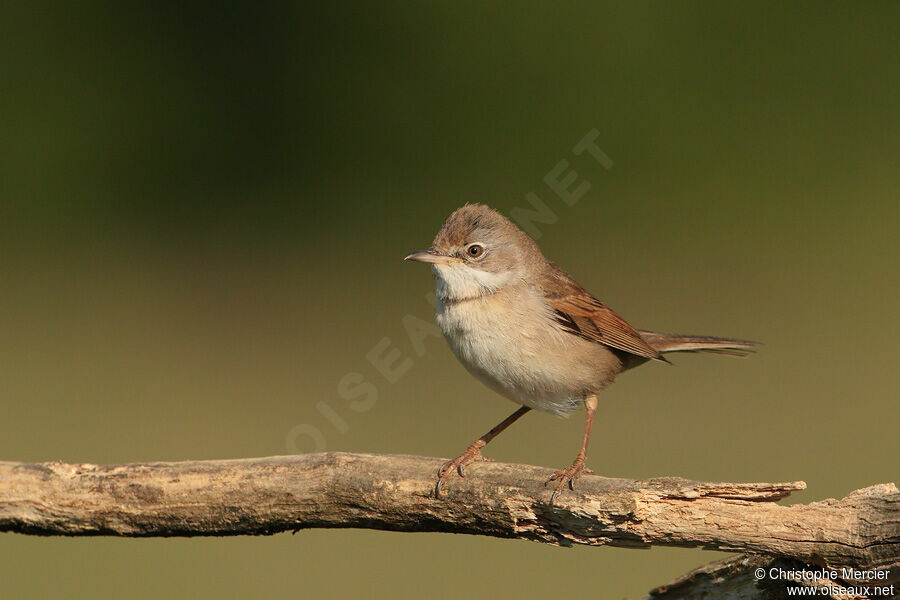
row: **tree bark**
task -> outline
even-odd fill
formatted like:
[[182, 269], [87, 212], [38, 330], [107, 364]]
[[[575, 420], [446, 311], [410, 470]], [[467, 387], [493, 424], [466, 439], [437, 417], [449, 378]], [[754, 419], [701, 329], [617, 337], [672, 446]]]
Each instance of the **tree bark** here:
[[[800, 596], [811, 596], [836, 600], [871, 600], [897, 598], [900, 594], [900, 586], [873, 574], [864, 581], [850, 582], [841, 578], [840, 570], [830, 573], [818, 567], [807, 565], [795, 559], [756, 554], [743, 554], [707, 564], [692, 571], [670, 583], [652, 590], [646, 600], [758, 600], [780, 600]], [[792, 594], [788, 588], [795, 588]]]
[[803, 483], [734, 483], [700, 482], [673, 477], [633, 480], [584, 475], [574, 491], [566, 490], [552, 507], [549, 503], [551, 489], [544, 486], [552, 470], [532, 466], [482, 462], [467, 468], [465, 478], [450, 478], [438, 498], [434, 498], [435, 475], [443, 460], [416, 456], [326, 453], [251, 459], [145, 463], [114, 465], [0, 462], [0, 531], [42, 535], [186, 536], [258, 535], [312, 528], [368, 528], [399, 531], [449, 532], [531, 540], [565, 546], [576, 544], [636, 547], [668, 545], [760, 554], [834, 568], [890, 570], [889, 583], [900, 580], [900, 493], [894, 484], [882, 484], [858, 490], [841, 499], [783, 506], [774, 502], [807, 486]]

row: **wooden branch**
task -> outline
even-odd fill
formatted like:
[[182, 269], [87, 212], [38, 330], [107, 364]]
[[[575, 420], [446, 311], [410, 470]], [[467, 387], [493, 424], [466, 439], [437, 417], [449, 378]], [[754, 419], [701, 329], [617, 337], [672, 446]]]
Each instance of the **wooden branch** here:
[[252, 459], [110, 465], [0, 462], [0, 531], [42, 535], [181, 536], [256, 535], [308, 528], [367, 528], [401, 531], [436, 531], [525, 539], [560, 545], [576, 544], [645, 547], [653, 544], [758, 553], [793, 558], [807, 564], [868, 569], [891, 569], [894, 582], [900, 574], [900, 491], [891, 483], [858, 490], [839, 500], [832, 499], [805, 505], [780, 506], [773, 502], [805, 487], [805, 483], [706, 483], [671, 477], [635, 481], [584, 475], [575, 492], [562, 493], [555, 506], [549, 506], [550, 489], [543, 486], [552, 471], [541, 467], [482, 462], [469, 468], [465, 478], [452, 477], [437, 500], [433, 495], [435, 475], [443, 460], [416, 456], [329, 453]]
[[[645, 600], [707, 600], [711, 598], [718, 600], [766, 600], [796, 596], [810, 596], [835, 600], [869, 600], [879, 598], [897, 598], [900, 593], [900, 586], [881, 579], [873, 573], [865, 582], [849, 582], [841, 578], [841, 571], [836, 571], [837, 577], [825, 573], [821, 568], [812, 567], [794, 559], [756, 554], [740, 554], [729, 558], [704, 565], [682, 576], [670, 583], [652, 590]], [[788, 588], [794, 588], [792, 594]]]
[[680, 577], [674, 581], [651, 591], [647, 600], [704, 600], [710, 598], [721, 600], [767, 600], [774, 597], [781, 597], [773, 587], [773, 582], [760, 581], [752, 574], [755, 569], [761, 568], [765, 571], [773, 567], [780, 567], [786, 569], [796, 569], [799, 564], [791, 559], [780, 558], [764, 555], [739, 555], [719, 561], [713, 562], [698, 568]]

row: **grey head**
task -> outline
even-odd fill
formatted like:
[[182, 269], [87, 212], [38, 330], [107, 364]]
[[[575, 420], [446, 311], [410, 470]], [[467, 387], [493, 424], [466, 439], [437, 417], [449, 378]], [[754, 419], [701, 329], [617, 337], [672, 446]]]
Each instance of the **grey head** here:
[[448, 300], [464, 300], [491, 294], [504, 287], [530, 280], [529, 275], [541, 270], [547, 262], [534, 240], [501, 214], [485, 205], [467, 204], [451, 214], [438, 233], [429, 249], [411, 253], [405, 259], [431, 264], [438, 281], [438, 295]]

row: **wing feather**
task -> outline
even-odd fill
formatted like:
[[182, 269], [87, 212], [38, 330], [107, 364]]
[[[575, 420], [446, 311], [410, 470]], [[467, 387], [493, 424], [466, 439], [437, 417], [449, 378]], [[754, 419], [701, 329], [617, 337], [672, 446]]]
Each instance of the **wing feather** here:
[[646, 358], [667, 361], [635, 329], [604, 304], [592, 296], [556, 265], [551, 265], [546, 274], [543, 287], [547, 303], [554, 311], [555, 321], [563, 330], [587, 340], [599, 343]]

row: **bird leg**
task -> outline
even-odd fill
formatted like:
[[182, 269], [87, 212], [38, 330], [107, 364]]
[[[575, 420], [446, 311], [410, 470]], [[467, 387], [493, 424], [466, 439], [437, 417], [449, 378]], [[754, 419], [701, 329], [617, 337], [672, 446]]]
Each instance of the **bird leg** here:
[[445, 480], [455, 469], [462, 478], [464, 467], [474, 462], [490, 462], [494, 460], [481, 455], [481, 449], [502, 431], [525, 414], [531, 410], [524, 405], [469, 446], [466, 451], [456, 458], [446, 462], [438, 472], [438, 480], [435, 487], [435, 498], [438, 496]]
[[580, 450], [571, 466], [556, 472], [551, 476], [547, 483], [556, 480], [560, 480], [550, 498], [550, 504], [552, 505], [565, 484], [568, 483], [570, 489], [574, 490], [575, 481], [584, 473], [594, 473], [591, 469], [585, 467], [586, 450], [588, 445], [593, 421], [598, 401], [596, 394], [590, 394], [585, 400], [586, 412], [586, 421], [582, 445]]

